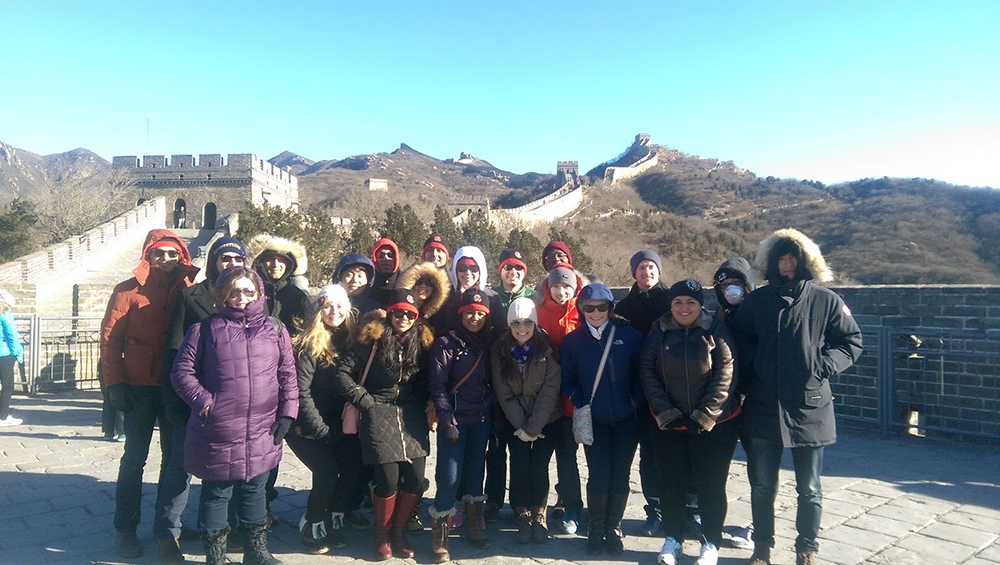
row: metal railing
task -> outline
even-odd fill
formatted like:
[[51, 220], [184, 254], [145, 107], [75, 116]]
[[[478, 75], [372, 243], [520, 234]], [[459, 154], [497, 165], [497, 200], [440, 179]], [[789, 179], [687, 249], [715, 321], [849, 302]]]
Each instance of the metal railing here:
[[25, 344], [25, 366], [19, 377], [15, 375], [15, 386], [20, 385], [30, 396], [42, 391], [66, 389], [100, 389], [98, 373], [100, 354], [100, 317], [49, 317], [36, 314], [27, 320], [27, 326], [21, 330]]

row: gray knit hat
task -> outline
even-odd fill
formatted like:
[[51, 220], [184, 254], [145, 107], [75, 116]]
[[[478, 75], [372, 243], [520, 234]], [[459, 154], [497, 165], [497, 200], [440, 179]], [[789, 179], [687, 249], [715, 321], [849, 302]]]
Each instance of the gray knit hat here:
[[560, 264], [549, 272], [547, 279], [549, 288], [550, 288], [556, 284], [564, 284], [576, 289], [579, 285], [575, 271], [572, 267], [565, 264]]

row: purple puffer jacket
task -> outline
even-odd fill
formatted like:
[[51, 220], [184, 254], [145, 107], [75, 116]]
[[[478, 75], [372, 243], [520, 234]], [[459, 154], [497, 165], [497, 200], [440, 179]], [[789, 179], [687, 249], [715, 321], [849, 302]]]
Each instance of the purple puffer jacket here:
[[[258, 300], [241, 309], [226, 306], [206, 321], [208, 332], [202, 337], [202, 322], [191, 326], [177, 355], [171, 374], [172, 383], [179, 396], [193, 410], [188, 421], [184, 453], [184, 466], [186, 471], [204, 480], [223, 481], [248, 480], [274, 468], [282, 457], [282, 445], [275, 445], [269, 430], [279, 416], [296, 417], [298, 413], [298, 392], [294, 359], [287, 330], [282, 327], [280, 336], [276, 334], [274, 325], [265, 314], [263, 301]], [[206, 406], [211, 406], [207, 419], [200, 415]]]

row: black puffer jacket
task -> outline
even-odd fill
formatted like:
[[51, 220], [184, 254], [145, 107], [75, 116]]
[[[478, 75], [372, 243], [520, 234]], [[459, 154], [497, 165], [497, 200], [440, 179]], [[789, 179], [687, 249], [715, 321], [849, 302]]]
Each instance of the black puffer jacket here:
[[165, 348], [163, 357], [162, 400], [166, 419], [175, 425], [186, 426], [190, 415], [190, 409], [179, 397], [174, 389], [169, 376], [186, 332], [194, 324], [217, 313], [213, 297], [213, 288], [208, 278], [200, 283], [182, 290], [175, 301], [169, 324], [166, 331]]
[[642, 291], [637, 283], [633, 284], [628, 295], [621, 300], [615, 307], [615, 313], [626, 319], [644, 336], [648, 334], [656, 321], [663, 315], [671, 310], [667, 287], [660, 281], [648, 291]]
[[[430, 396], [433, 401], [440, 421], [446, 425], [470, 425], [486, 421], [492, 416], [496, 400], [492, 387], [490, 376], [490, 352], [485, 344], [473, 344], [465, 331], [450, 330], [436, 339], [431, 350], [429, 385]], [[449, 394], [450, 390], [468, 374], [470, 375], [453, 394]], [[487, 328], [478, 332], [484, 336], [488, 334]]]
[[677, 323], [669, 313], [661, 317], [650, 332], [644, 343], [640, 371], [644, 393], [657, 423], [662, 429], [684, 417], [689, 418], [705, 430], [711, 431], [715, 424], [731, 417], [739, 407], [739, 396], [736, 391], [732, 342], [726, 325], [703, 310], [694, 325], [685, 328]]
[[[297, 380], [299, 391], [299, 412], [290, 434], [308, 439], [334, 441], [341, 435], [342, 422], [341, 417], [345, 401], [343, 397], [337, 393], [336, 380], [336, 365], [332, 365], [304, 351], [298, 351], [296, 356]], [[346, 344], [348, 337], [348, 330], [342, 326], [330, 332], [338, 356], [346, 350]]]
[[[261, 234], [253, 238], [248, 245], [248, 256], [252, 258], [252, 265], [264, 282], [264, 296], [268, 315], [277, 317], [285, 326], [292, 337], [298, 333], [298, 323], [305, 318], [310, 308], [310, 301], [307, 294], [292, 283], [292, 277], [303, 276], [307, 270], [307, 261], [305, 248], [299, 243], [271, 235]], [[290, 264], [280, 280], [272, 281], [264, 268], [263, 261], [268, 254], [278, 254]]]
[[[360, 437], [364, 464], [378, 464], [409, 461], [428, 456], [429, 451], [429, 429], [426, 417], [428, 352], [433, 342], [433, 333], [427, 325], [418, 321], [407, 333], [407, 340], [402, 345], [396, 340], [384, 310], [378, 309], [365, 316], [358, 331], [357, 344], [338, 362], [335, 386], [336, 391], [357, 407], [361, 413]], [[373, 348], [377, 348], [364, 386], [358, 385]]]

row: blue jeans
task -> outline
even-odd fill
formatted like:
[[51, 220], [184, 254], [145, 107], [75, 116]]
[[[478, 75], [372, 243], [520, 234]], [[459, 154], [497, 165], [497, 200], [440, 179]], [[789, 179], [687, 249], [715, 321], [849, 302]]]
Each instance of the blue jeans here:
[[[140, 522], [142, 491], [142, 474], [148, 455], [154, 427], [158, 417], [162, 416], [161, 390], [160, 386], [146, 386], [129, 385], [133, 398], [133, 408], [124, 416], [124, 428], [126, 439], [116, 484], [114, 525], [117, 531], [135, 531]], [[167, 463], [166, 459], [172, 440], [171, 426], [162, 426], [160, 434], [161, 446], [161, 475]]]
[[[435, 477], [437, 489], [434, 502], [435, 511], [445, 512], [454, 507], [457, 495], [468, 495], [477, 497], [483, 495], [483, 488], [486, 458], [486, 447], [492, 432], [492, 421], [488, 420], [470, 425], [458, 425], [459, 439], [455, 442], [448, 440], [444, 429], [439, 429], [436, 475]], [[465, 492], [458, 492], [460, 480]]]
[[240, 480], [232, 481], [217, 481], [203, 480], [199, 508], [199, 530], [211, 534], [222, 530], [229, 525], [228, 511], [230, 500], [234, 498], [234, 490], [238, 490], [239, 496], [235, 499], [237, 516], [242, 524], [262, 524], [267, 517], [266, 500], [266, 485], [270, 471], [261, 474], [247, 481]]
[[[774, 504], [777, 490], [783, 446], [782, 442], [750, 437], [743, 440], [748, 462], [748, 476], [751, 487], [751, 503], [754, 526], [753, 542], [768, 547], [774, 547]], [[821, 476], [823, 456], [823, 447], [792, 447], [792, 454], [796, 481], [797, 501], [796, 528], [798, 533], [795, 545], [797, 551], [818, 551], [817, 537], [820, 527], [822, 508]]]
[[190, 476], [184, 469], [184, 446], [186, 435], [186, 426], [174, 425], [164, 419], [160, 422], [161, 428], [172, 427], [172, 440], [166, 455], [167, 463], [161, 470], [154, 512], [153, 534], [160, 540], [176, 539], [180, 537], [181, 527], [181, 516], [188, 503]]
[[588, 495], [627, 494], [629, 490], [629, 476], [638, 441], [637, 419], [633, 417], [610, 425], [593, 421], [594, 440], [593, 445], [584, 447], [589, 473], [587, 487]]

